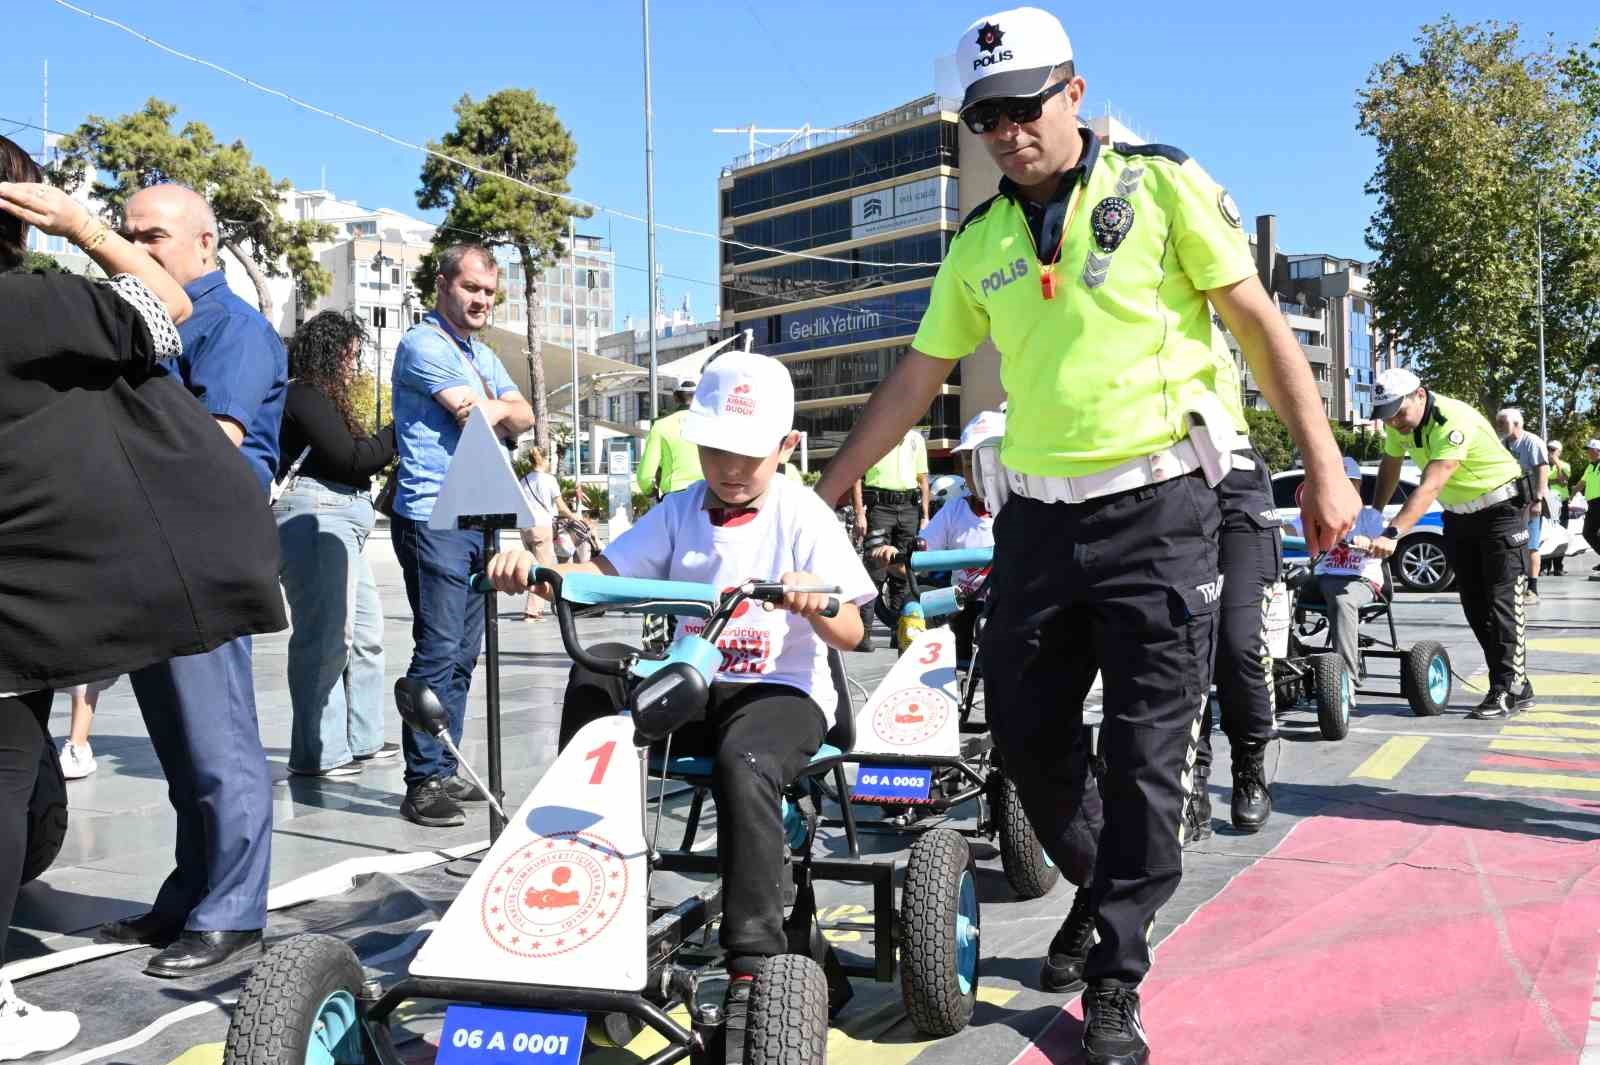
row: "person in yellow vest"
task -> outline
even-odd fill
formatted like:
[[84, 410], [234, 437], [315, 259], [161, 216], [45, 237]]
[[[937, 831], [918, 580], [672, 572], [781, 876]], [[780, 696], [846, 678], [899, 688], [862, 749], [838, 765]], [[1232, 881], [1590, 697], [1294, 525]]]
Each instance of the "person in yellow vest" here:
[[[998, 348], [1008, 416], [1001, 456], [1009, 499], [998, 500], [989, 617], [982, 636], [986, 707], [996, 748], [1047, 851], [1082, 891], [1046, 951], [1040, 981], [1058, 993], [1083, 987], [1087, 1065], [1141, 1065], [1149, 1059], [1137, 988], [1151, 965], [1149, 930], [1182, 879], [1183, 811], [1192, 780], [1199, 718], [1209, 688], [1223, 584], [1219, 570], [1220, 482], [1233, 470], [1237, 431], [1215, 385], [1212, 309], [1238, 339], [1254, 377], [1305, 455], [1307, 539], [1313, 553], [1327, 549], [1350, 529], [1361, 504], [1347, 478], [1309, 367], [1277, 305], [1264, 290], [1233, 199], [1183, 152], [1169, 146], [1102, 144], [1077, 118], [1086, 93], [1066, 33], [1053, 15], [1023, 7], [976, 20], [958, 41], [957, 66], [966, 89], [960, 116], [1004, 175], [998, 194], [966, 216], [938, 271], [912, 348], [877, 389], [817, 488], [832, 503], [929, 408], [955, 363], [988, 339]], [[1102, 829], [1085, 873], [1075, 835], [1086, 768], [1081, 706], [1098, 670], [1104, 678]]]
[[[1549, 476], [1549, 489], [1555, 500], [1556, 511], [1550, 518], [1559, 524], [1562, 531], [1566, 533], [1569, 514], [1570, 483], [1572, 479], [1571, 465], [1563, 459], [1563, 443], [1559, 440], [1549, 440], [1546, 445], [1550, 465]], [[1564, 564], [1565, 553], [1552, 559], [1548, 572], [1549, 576], [1565, 576]]]
[[682, 438], [682, 424], [698, 383], [696, 378], [683, 378], [674, 391], [675, 411], [657, 419], [647, 434], [636, 474], [636, 483], [639, 491], [651, 495], [656, 499], [689, 486], [703, 479], [698, 449]]
[[1404, 460], [1409, 456], [1422, 471], [1422, 481], [1370, 549], [1374, 556], [1386, 559], [1437, 499], [1442, 508], [1445, 553], [1456, 574], [1462, 608], [1484, 654], [1490, 677], [1490, 690], [1470, 716], [1476, 719], [1501, 718], [1533, 707], [1536, 697], [1525, 671], [1525, 596], [1528, 578], [1529, 506], [1537, 502], [1536, 479], [1503, 445], [1490, 421], [1469, 405], [1426, 389], [1414, 372], [1395, 367], [1379, 373], [1374, 387], [1373, 417], [1388, 423], [1373, 504], [1381, 512], [1395, 492]]
[[[875, 548], [890, 546], [898, 553], [909, 553], [920, 530], [928, 524], [930, 516], [929, 470], [925, 440], [917, 429], [912, 428], [857, 481], [851, 490], [857, 529], [862, 530], [870, 577], [883, 592], [874, 607], [876, 615], [893, 633], [909, 587], [908, 578], [872, 558]], [[867, 633], [859, 650], [870, 650], [870, 614]]]
[[[1591, 438], [1586, 444], [1587, 466], [1580, 480], [1581, 491], [1588, 506], [1582, 530], [1584, 539], [1596, 553], [1600, 556], [1600, 439]], [[1590, 580], [1600, 580], [1600, 564], [1596, 564]]]

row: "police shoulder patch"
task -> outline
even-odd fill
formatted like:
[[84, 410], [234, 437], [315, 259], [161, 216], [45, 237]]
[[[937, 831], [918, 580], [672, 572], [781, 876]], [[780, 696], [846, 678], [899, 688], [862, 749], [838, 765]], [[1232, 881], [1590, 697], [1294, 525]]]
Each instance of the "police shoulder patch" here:
[[1449, 443], [1459, 446], [1465, 442], [1465, 436], [1461, 430], [1457, 429], [1451, 429], [1447, 436]]
[[1190, 156], [1178, 148], [1163, 144], [1144, 144], [1136, 145], [1119, 142], [1115, 142], [1112, 149], [1120, 154], [1128, 156], [1142, 156], [1163, 158], [1180, 165], [1188, 161]]
[[1230, 194], [1224, 189], [1218, 189], [1218, 205], [1219, 211], [1226, 222], [1234, 228], [1242, 228], [1241, 217], [1236, 204]]

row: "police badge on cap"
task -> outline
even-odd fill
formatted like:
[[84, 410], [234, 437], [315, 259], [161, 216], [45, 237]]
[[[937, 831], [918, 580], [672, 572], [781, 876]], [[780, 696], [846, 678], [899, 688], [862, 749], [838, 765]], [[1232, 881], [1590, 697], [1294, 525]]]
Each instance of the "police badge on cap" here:
[[1372, 416], [1377, 419], [1387, 419], [1395, 413], [1406, 398], [1421, 387], [1421, 381], [1414, 372], [1401, 368], [1391, 368], [1378, 373], [1374, 386]]
[[1059, 21], [1050, 13], [1034, 7], [1022, 7], [991, 14], [972, 23], [958, 41], [957, 62], [964, 91], [962, 111], [984, 100], [1033, 96], [1044, 90], [1055, 67], [1073, 60], [1072, 46]]

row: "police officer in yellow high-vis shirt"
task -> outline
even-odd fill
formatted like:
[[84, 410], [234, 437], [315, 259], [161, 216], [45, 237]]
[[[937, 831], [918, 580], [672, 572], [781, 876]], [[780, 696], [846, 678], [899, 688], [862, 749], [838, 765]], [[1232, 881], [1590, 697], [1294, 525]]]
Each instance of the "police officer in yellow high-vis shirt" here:
[[647, 434], [636, 473], [636, 483], [639, 491], [652, 495], [656, 499], [689, 486], [703, 479], [697, 446], [682, 439], [682, 424], [698, 383], [697, 378], [683, 378], [674, 391], [675, 411], [657, 419]]
[[1498, 719], [1533, 707], [1536, 696], [1525, 672], [1525, 594], [1528, 577], [1529, 505], [1539, 498], [1533, 477], [1505, 447], [1485, 416], [1463, 402], [1427, 390], [1413, 371], [1396, 367], [1379, 373], [1374, 388], [1373, 416], [1388, 423], [1373, 505], [1381, 510], [1391, 498], [1407, 455], [1422, 469], [1422, 480], [1371, 550], [1378, 557], [1391, 557], [1398, 543], [1437, 499], [1443, 509], [1444, 546], [1457, 580], [1463, 610], [1486, 658], [1491, 690], [1469, 716]]
[[1208, 687], [1223, 582], [1217, 566], [1221, 509], [1216, 487], [1234, 467], [1235, 426], [1217, 391], [1212, 308], [1237, 337], [1259, 385], [1287, 424], [1307, 463], [1305, 506], [1311, 550], [1326, 549], [1351, 526], [1361, 503], [1347, 480], [1308, 365], [1276, 305], [1261, 287], [1234, 202], [1194, 161], [1171, 147], [1103, 145], [1076, 118], [1086, 90], [1062, 25], [1045, 11], [1023, 7], [975, 21], [959, 40], [957, 63], [966, 87], [962, 115], [1005, 175], [997, 195], [967, 216], [939, 271], [913, 347], [878, 389], [817, 488], [830, 503], [925, 414], [954, 363], [989, 336], [999, 350], [1009, 415], [1001, 455], [1009, 497], [997, 513], [990, 613], [982, 642], [987, 714], [999, 755], [1047, 849], [1063, 869], [1075, 867], [1073, 825], [1084, 790], [1081, 703], [1097, 670], [1103, 674], [1105, 719], [1100, 738], [1104, 824], [1083, 906], [1074, 906], [1048, 950], [1040, 979], [1054, 991], [1084, 984], [1085, 1048], [1089, 1065], [1135, 1065], [1149, 1060], [1136, 991], [1150, 964], [1149, 929], [1182, 878], [1182, 811], [1191, 785], [1200, 710]]
[[[929, 470], [926, 443], [921, 433], [913, 428], [856, 483], [851, 491], [857, 529], [863, 530], [863, 547], [868, 556], [868, 572], [875, 586], [884, 591], [873, 610], [893, 634], [909, 586], [905, 576], [870, 558], [875, 549], [888, 546], [905, 553], [912, 551], [919, 532], [930, 522]], [[866, 632], [859, 650], [870, 648], [870, 616]]]

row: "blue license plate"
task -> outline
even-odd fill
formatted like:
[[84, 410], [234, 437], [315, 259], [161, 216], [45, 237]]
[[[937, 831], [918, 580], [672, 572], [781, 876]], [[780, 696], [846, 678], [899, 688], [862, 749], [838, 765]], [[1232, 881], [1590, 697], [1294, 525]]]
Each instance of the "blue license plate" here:
[[451, 1004], [447, 1009], [436, 1060], [439, 1065], [577, 1065], [582, 1049], [586, 1019], [585, 1015]]
[[861, 801], [928, 802], [930, 793], [933, 771], [931, 767], [873, 766], [862, 764], [858, 769], [852, 797]]

